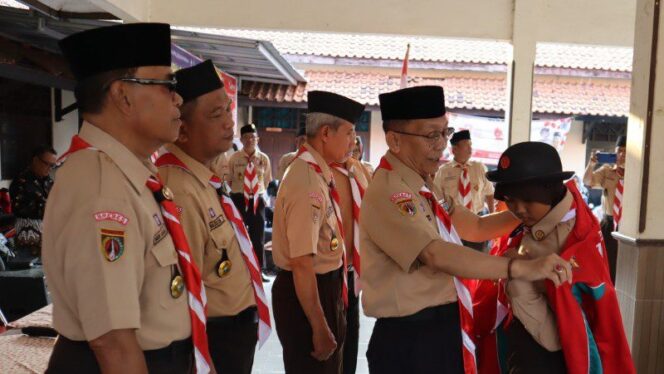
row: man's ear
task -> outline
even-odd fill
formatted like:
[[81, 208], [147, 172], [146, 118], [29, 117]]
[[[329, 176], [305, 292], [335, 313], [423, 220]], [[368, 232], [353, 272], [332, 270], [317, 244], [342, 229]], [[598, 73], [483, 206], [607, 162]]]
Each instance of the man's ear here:
[[107, 99], [107, 103], [104, 105], [112, 105], [117, 108], [120, 112], [126, 115], [130, 114], [132, 109], [133, 105], [132, 101], [129, 96], [129, 92], [127, 90], [127, 86], [120, 81], [116, 81], [111, 83], [108, 90]]
[[388, 147], [393, 153], [398, 154], [400, 150], [400, 137], [395, 133], [389, 130], [386, 134], [386, 140]]
[[322, 136], [321, 138], [325, 144], [326, 141], [327, 142], [328, 139], [331, 134], [331, 127], [328, 125], [322, 125], [319, 130], [319, 132]]

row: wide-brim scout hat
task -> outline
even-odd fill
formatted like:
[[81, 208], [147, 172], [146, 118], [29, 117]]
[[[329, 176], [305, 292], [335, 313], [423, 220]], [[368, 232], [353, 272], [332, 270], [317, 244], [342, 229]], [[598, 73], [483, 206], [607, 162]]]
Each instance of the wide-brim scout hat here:
[[560, 181], [569, 179], [574, 175], [574, 171], [563, 171], [560, 157], [556, 149], [552, 146], [546, 143], [540, 142], [522, 142], [509, 147], [501, 156], [496, 170], [487, 172], [486, 176], [489, 181], [499, 183], [512, 183], [530, 181]]
[[161, 23], [133, 23], [104, 27], [88, 30], [71, 35], [61, 40], [59, 45], [74, 77], [80, 82], [90, 77], [113, 70], [135, 68], [145, 66], [171, 66], [171, 46], [170, 25]]
[[353, 124], [357, 123], [365, 109], [365, 105], [344, 96], [335, 93], [324, 91], [310, 91], [307, 98], [308, 104], [308, 113], [322, 113], [332, 115], [347, 121]]
[[208, 93], [224, 87], [224, 85], [219, 76], [216, 69], [211, 60], [207, 60], [199, 64], [188, 68], [178, 70], [176, 73], [177, 84], [176, 91], [183, 99], [183, 103], [186, 103]]

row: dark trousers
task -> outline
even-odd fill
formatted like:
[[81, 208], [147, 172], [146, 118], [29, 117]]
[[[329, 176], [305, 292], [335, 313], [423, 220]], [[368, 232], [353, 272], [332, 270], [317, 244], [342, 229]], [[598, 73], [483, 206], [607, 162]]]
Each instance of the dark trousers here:
[[342, 355], [346, 329], [345, 313], [341, 295], [342, 287], [342, 270], [340, 269], [329, 273], [316, 275], [320, 302], [328, 325], [335, 337], [337, 344], [337, 350], [325, 361], [318, 361], [310, 355], [314, 351], [312, 339], [312, 329], [296, 296], [292, 272], [280, 270], [273, 284], [272, 293], [273, 311], [277, 334], [283, 348], [283, 359], [286, 373], [295, 374], [313, 373], [320, 374], [340, 374], [342, 370]]
[[[46, 370], [46, 374], [76, 374], [101, 373], [100, 369], [95, 356], [87, 341], [72, 341], [61, 335], [57, 339]], [[161, 349], [144, 351], [145, 358], [149, 373], [172, 374], [193, 373], [193, 346], [190, 338], [181, 341], [177, 341], [166, 347]]]
[[506, 332], [507, 340], [507, 359], [508, 373], [513, 374], [528, 374], [532, 373], [545, 374], [563, 374], [567, 372], [564, 357], [562, 350], [551, 352], [547, 350], [537, 343], [519, 320], [515, 318], [511, 322]]
[[458, 302], [429, 308], [407, 317], [379, 318], [376, 322], [368, 347], [367, 356], [370, 373], [381, 374], [427, 374], [431, 373], [464, 374], [461, 331]]
[[258, 317], [256, 307], [251, 307], [234, 316], [226, 317], [214, 317], [208, 318], [206, 327], [208, 336], [209, 350], [217, 373], [227, 373], [250, 374], [253, 366], [258, 329]]
[[614, 223], [613, 216], [605, 215], [600, 223], [602, 235], [605, 243], [607, 258], [609, 265], [610, 276], [613, 283], [615, 284], [615, 276], [616, 272], [617, 260], [618, 244], [611, 234], [614, 230]]
[[259, 198], [259, 203], [255, 215], [253, 208], [253, 201], [250, 201], [248, 209], [245, 206], [245, 199], [243, 193], [232, 193], [231, 197], [236, 207], [242, 215], [245, 224], [260, 265], [262, 270], [264, 267], [264, 246], [265, 224], [265, 202], [263, 198]]
[[359, 312], [359, 298], [355, 295], [354, 288], [355, 281], [354, 278], [354, 271], [348, 271], [348, 292], [349, 304], [346, 313], [346, 322], [347, 326], [343, 352], [343, 374], [354, 374], [356, 370], [358, 353], [359, 333], [359, 321], [360, 317]]

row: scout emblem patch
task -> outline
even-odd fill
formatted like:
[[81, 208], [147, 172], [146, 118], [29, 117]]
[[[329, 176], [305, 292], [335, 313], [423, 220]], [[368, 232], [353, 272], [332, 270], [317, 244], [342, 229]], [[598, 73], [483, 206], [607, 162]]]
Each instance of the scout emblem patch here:
[[400, 213], [405, 216], [414, 216], [417, 211], [416, 206], [412, 198], [412, 194], [407, 192], [400, 192], [392, 195], [390, 199], [392, 202], [396, 204], [399, 209]]
[[115, 261], [121, 257], [124, 251], [124, 247], [125, 231], [101, 229], [101, 250], [103, 254], [107, 261], [111, 262]]
[[228, 256], [227, 251], [226, 249], [222, 249], [222, 256], [216, 266], [218, 276], [220, 277], [224, 277], [225, 276], [231, 271], [232, 267], [232, 263]]

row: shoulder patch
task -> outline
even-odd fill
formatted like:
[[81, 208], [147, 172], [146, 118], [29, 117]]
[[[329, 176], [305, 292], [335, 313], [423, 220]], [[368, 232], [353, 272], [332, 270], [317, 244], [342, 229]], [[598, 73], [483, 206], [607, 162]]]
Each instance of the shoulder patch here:
[[118, 260], [122, 255], [124, 251], [124, 246], [125, 232], [121, 230], [100, 229], [101, 247], [101, 251], [107, 261], [112, 262]]
[[394, 193], [390, 198], [390, 202], [397, 203], [398, 201], [405, 200], [412, 200], [413, 196], [410, 192], [396, 192], [398, 193]]
[[97, 222], [106, 221], [113, 221], [125, 226], [127, 225], [129, 220], [126, 216], [121, 213], [114, 211], [101, 211], [94, 213], [94, 217]]
[[321, 194], [317, 192], [309, 192], [308, 197], [313, 201], [311, 202], [315, 202], [319, 205], [316, 206], [320, 208], [323, 204], [323, 198]]

